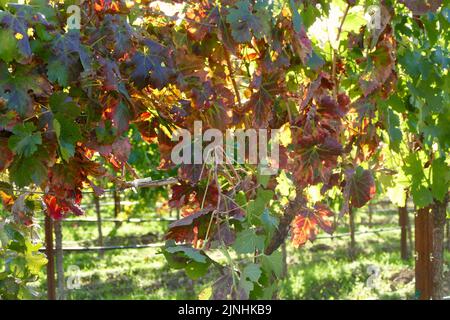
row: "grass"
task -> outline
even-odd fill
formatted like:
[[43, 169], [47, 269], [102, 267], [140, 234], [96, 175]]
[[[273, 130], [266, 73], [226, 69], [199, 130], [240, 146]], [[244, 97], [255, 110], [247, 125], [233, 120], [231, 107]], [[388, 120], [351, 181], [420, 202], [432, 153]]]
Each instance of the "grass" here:
[[[357, 235], [357, 257], [353, 262], [349, 257], [348, 238], [320, 239], [297, 250], [288, 244], [287, 276], [280, 281], [278, 299], [414, 299], [414, 271], [413, 260], [403, 261], [400, 257], [399, 230], [377, 234], [365, 234]], [[170, 269], [157, 248], [106, 251], [101, 257], [98, 252], [65, 253], [64, 264], [67, 279], [74, 276], [73, 268], [79, 268], [80, 289], [67, 290], [67, 299], [198, 299], [198, 294], [218, 277], [214, 270], [201, 280], [192, 281], [181, 271]], [[167, 222], [137, 223], [124, 223], [117, 229], [113, 223], [104, 223], [103, 229], [105, 235], [105, 244], [124, 244], [154, 242], [162, 241], [161, 236], [167, 227]], [[96, 224], [78, 223], [64, 223], [64, 243], [71, 244], [96, 245], [97, 231]], [[397, 211], [387, 211], [374, 215], [373, 229], [396, 227]], [[367, 230], [367, 213], [360, 210], [356, 221], [360, 231]], [[450, 253], [446, 251], [447, 285], [447, 295], [450, 295]], [[35, 284], [42, 293], [41, 298], [45, 298], [45, 274], [43, 273], [39, 282]], [[345, 223], [335, 233], [347, 233], [348, 229]], [[371, 278], [370, 268], [380, 271]], [[146, 217], [145, 213], [141, 213], [139, 217]]]

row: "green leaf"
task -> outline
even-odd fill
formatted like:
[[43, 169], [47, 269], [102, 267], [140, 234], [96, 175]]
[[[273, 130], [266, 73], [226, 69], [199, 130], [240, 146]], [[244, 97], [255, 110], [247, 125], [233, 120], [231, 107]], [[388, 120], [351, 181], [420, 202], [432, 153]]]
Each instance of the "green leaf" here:
[[431, 192], [428, 187], [428, 183], [426, 181], [423, 165], [416, 153], [410, 154], [405, 158], [405, 165], [403, 169], [406, 175], [410, 177], [411, 181], [411, 194], [414, 202], [420, 209], [429, 205], [433, 202], [433, 196]]
[[10, 179], [17, 184], [18, 187], [22, 187], [27, 186], [33, 182], [38, 185], [46, 178], [47, 174], [47, 169], [44, 165], [39, 157], [34, 157], [26, 158], [20, 157], [22, 158], [15, 159], [13, 163], [9, 169], [10, 175]]
[[248, 229], [238, 233], [236, 239], [235, 243], [233, 244], [233, 248], [238, 254], [254, 253], [256, 249], [262, 251], [264, 247], [264, 236], [255, 234], [255, 230]]
[[439, 201], [443, 201], [448, 191], [449, 187], [449, 171], [450, 173], [449, 167], [446, 162], [444, 157], [433, 160], [431, 168], [432, 172], [432, 181], [431, 190], [433, 197]]
[[278, 221], [277, 217], [276, 217], [271, 214], [269, 209], [265, 209], [262, 215], [261, 216], [261, 221], [264, 228], [268, 234], [272, 235], [275, 230], [277, 229], [279, 221]]
[[61, 157], [66, 161], [67, 161], [74, 156], [76, 143], [82, 139], [80, 128], [77, 123], [70, 119], [65, 117], [60, 116], [54, 118], [53, 123], [55, 130], [57, 134], [58, 143], [60, 148]]
[[404, 206], [407, 199], [406, 198], [405, 186], [401, 184], [397, 183], [393, 186], [387, 188], [386, 193], [393, 204], [399, 207], [400, 207]]
[[295, 187], [292, 180], [288, 178], [284, 169], [276, 179], [277, 183], [278, 183], [275, 190], [282, 196], [287, 197], [291, 194], [291, 191], [296, 188]]
[[1, 59], [7, 63], [9, 63], [14, 60], [14, 59], [17, 55], [17, 41], [14, 36], [14, 35], [10, 30], [6, 29], [0, 29], [0, 44], [1, 42], [0, 51], [0, 59]]
[[13, 135], [9, 138], [8, 143], [9, 148], [20, 156], [28, 157], [35, 153], [38, 145], [42, 144], [41, 132], [34, 132], [36, 129], [35, 125], [31, 123], [26, 123], [24, 124], [19, 124], [14, 127], [12, 131]]
[[404, 112], [406, 111], [405, 102], [396, 94], [392, 94], [386, 102], [392, 109], [400, 113]]
[[258, 185], [259, 183], [262, 187], [266, 188], [271, 177], [272, 176], [268, 175], [261, 174], [262, 170], [262, 169], [260, 166], [258, 169], [257, 177]]
[[184, 254], [187, 257], [197, 262], [203, 263], [207, 263], [206, 256], [201, 253], [200, 251], [190, 247], [182, 246], [173, 246], [171, 247], [167, 247], [165, 250], [170, 253], [176, 253], [180, 252]]
[[[307, 7], [302, 10], [301, 11], [301, 16], [303, 24], [307, 30], [309, 27], [313, 25], [317, 18], [321, 15], [319, 9], [312, 5], [308, 5]], [[292, 0], [291, 2], [291, 8], [293, 7]]]
[[294, 31], [298, 33], [300, 33], [303, 25], [303, 21], [301, 16], [298, 11], [297, 5], [295, 4], [294, 0], [290, 0], [290, 7], [292, 14], [292, 22], [294, 27]]
[[400, 142], [401, 144], [402, 138], [402, 133], [399, 127], [400, 127], [400, 121], [398, 115], [391, 110], [389, 107], [386, 111], [385, 120], [385, 124], [389, 135], [391, 148], [396, 151], [399, 152]]
[[242, 275], [245, 279], [249, 279], [254, 282], [257, 282], [260, 277], [262, 273], [262, 272], [259, 265], [253, 263], [249, 263], [251, 264], [246, 265], [243, 271]]
[[261, 260], [262, 266], [265, 271], [270, 274], [270, 273], [274, 273], [277, 278], [280, 278], [282, 274], [283, 270], [283, 260], [282, 251], [278, 250], [274, 252], [269, 256], [264, 255]]
[[48, 69], [47, 74], [49, 80], [57, 83], [63, 87], [67, 87], [69, 83], [69, 74], [66, 66], [59, 61], [57, 60], [51, 60], [48, 65]]
[[64, 92], [56, 92], [50, 97], [49, 102], [50, 108], [54, 114], [60, 117], [65, 117], [71, 119], [75, 119], [80, 115], [81, 111], [80, 107]]
[[411, 190], [411, 194], [413, 198], [415, 204], [420, 208], [426, 207], [432, 203], [433, 203], [433, 196], [430, 190], [424, 186], [422, 185], [413, 184]]
[[33, 245], [28, 239], [25, 243], [26, 247], [25, 259], [26, 259], [27, 266], [29, 270], [32, 274], [39, 274], [39, 271], [40, 273], [42, 267], [47, 264], [47, 260], [45, 256], [38, 251], [39, 249], [42, 245], [41, 244]]
[[208, 271], [210, 263], [202, 263], [195, 261], [189, 261], [185, 267], [185, 271], [189, 278], [195, 280], [206, 275]]
[[259, 188], [257, 192], [257, 194], [256, 199], [252, 200], [248, 203], [247, 210], [248, 221], [252, 222], [250, 223], [255, 223], [259, 221], [259, 216], [261, 216], [268, 205], [270, 201], [273, 197], [274, 195], [273, 191], [269, 190], [265, 190], [261, 188]]
[[19, 8], [15, 7], [15, 14], [13, 14], [8, 11], [0, 11], [0, 24], [3, 29], [11, 30], [9, 31], [15, 36], [17, 47], [17, 55], [13, 58], [17, 61], [21, 63], [26, 64], [31, 61], [32, 55], [29, 39], [27, 32], [29, 26], [26, 17], [25, 19], [26, 12], [25, 6], [20, 6]]
[[247, 198], [244, 191], [240, 191], [236, 194], [235, 199], [236, 203], [241, 207], [245, 207], [247, 204], [248, 203]]
[[16, 65], [12, 74], [4, 63], [0, 63], [0, 97], [7, 101], [6, 105], [9, 110], [14, 110], [21, 116], [27, 117], [33, 115], [34, 115], [33, 104], [33, 99], [30, 93], [32, 92], [33, 97], [47, 97], [49, 93], [52, 89], [47, 79], [43, 77], [35, 66], [27, 65]]
[[253, 291], [254, 287], [254, 283], [245, 279], [246, 278], [241, 278], [240, 282], [239, 283], [239, 288], [245, 292], [245, 296], [241, 296], [240, 298], [245, 299], [243, 298], [247, 299], [249, 296], [251, 291]]

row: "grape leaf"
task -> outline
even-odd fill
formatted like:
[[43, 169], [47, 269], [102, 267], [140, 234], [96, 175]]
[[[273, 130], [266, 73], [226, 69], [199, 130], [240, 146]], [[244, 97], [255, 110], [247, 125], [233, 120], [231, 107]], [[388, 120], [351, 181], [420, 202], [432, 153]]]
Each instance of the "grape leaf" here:
[[77, 123], [70, 119], [62, 116], [55, 116], [53, 121], [53, 125], [55, 129], [58, 141], [62, 158], [67, 162], [70, 158], [74, 156], [75, 152], [75, 147], [76, 143], [82, 139], [80, 128]]
[[257, 282], [261, 275], [262, 274], [260, 266], [257, 264], [251, 263], [247, 265], [246, 265], [242, 273], [242, 277], [246, 278], [254, 282]]
[[48, 69], [47, 73], [49, 80], [57, 82], [64, 87], [69, 85], [73, 81], [77, 80], [80, 76], [81, 72], [90, 68], [90, 59], [88, 51], [80, 44], [80, 34], [75, 30], [70, 30], [64, 35], [57, 34], [55, 38], [51, 41], [51, 55], [49, 61]]
[[250, 4], [248, 0], [241, 0], [234, 5], [236, 6], [230, 9], [226, 19], [231, 27], [231, 33], [236, 42], [241, 43], [250, 42], [253, 34], [254, 37], [260, 39], [269, 32], [270, 28], [269, 21], [270, 23], [270, 18], [264, 10], [256, 10], [255, 14], [252, 13]]
[[282, 251], [278, 250], [274, 252], [269, 256], [265, 255], [262, 256], [261, 264], [262, 262], [262, 267], [265, 271], [269, 273], [273, 273], [277, 278], [281, 277], [283, 270], [283, 260]]
[[411, 194], [413, 198], [414, 203], [420, 208], [426, 207], [433, 202], [433, 196], [426, 183], [425, 182], [426, 179], [423, 166], [417, 154], [409, 154], [405, 159], [405, 164], [403, 168], [405, 174], [409, 176], [411, 180]]
[[13, 161], [14, 155], [8, 147], [8, 140], [9, 139], [1, 137], [3, 138], [0, 138], [0, 170], [3, 170], [7, 168], [11, 163]]
[[402, 140], [402, 132], [400, 128], [400, 121], [398, 115], [391, 110], [393, 109], [387, 108], [385, 115], [384, 122], [385, 120], [385, 125], [389, 135], [390, 145], [392, 149], [398, 152], [399, 150], [400, 144]]
[[171, 66], [171, 59], [169, 50], [153, 40], [146, 39], [144, 42], [144, 51], [136, 52], [131, 61], [131, 63], [134, 69], [131, 75], [131, 79], [138, 89], [142, 89], [149, 85], [158, 89], [162, 89], [168, 83], [170, 78], [174, 73], [174, 71]]
[[186, 264], [185, 269], [186, 275], [193, 280], [197, 280], [197, 279], [206, 275], [209, 269], [210, 263], [203, 263], [195, 261], [190, 261]]
[[356, 170], [352, 171], [349, 175], [349, 180], [345, 183], [349, 183], [350, 201], [351, 205], [356, 208], [360, 208], [363, 206], [374, 197], [376, 191], [375, 182], [372, 174], [370, 170], [365, 170], [361, 167], [357, 167]]
[[206, 256], [203, 254], [198, 250], [191, 247], [183, 246], [169, 246], [171, 247], [166, 247], [165, 250], [170, 253], [176, 253], [180, 252], [184, 254], [187, 257], [193, 260], [194, 261], [201, 263], [207, 263]]
[[0, 98], [2, 97], [7, 101], [6, 105], [8, 109], [17, 111], [18, 114], [22, 116], [30, 116], [33, 112], [33, 101], [31, 94], [36, 97], [49, 97], [51, 90], [51, 86], [47, 79], [42, 76], [34, 66], [16, 66], [15, 73], [10, 73], [7, 66], [0, 62]]
[[242, 231], [237, 234], [236, 240], [233, 246], [233, 248], [237, 253], [241, 254], [250, 253], [254, 253], [256, 249], [262, 251], [264, 247], [264, 236], [255, 234], [255, 230], [248, 229]]
[[335, 214], [325, 205], [317, 202], [313, 209], [308, 208], [304, 208], [294, 219], [292, 223], [292, 237], [294, 246], [298, 247], [304, 245], [308, 241], [314, 241], [319, 231], [318, 227], [328, 233], [332, 233], [334, 231], [332, 221], [328, 219]]
[[17, 39], [17, 47], [19, 55], [14, 58], [21, 63], [26, 64], [31, 61], [32, 54], [29, 40], [27, 30], [28, 32], [28, 24], [26, 18], [26, 12], [22, 9], [18, 9], [15, 15], [7, 11], [0, 11], [0, 25], [2, 28], [9, 29], [14, 35], [15, 39]]
[[9, 138], [8, 143], [9, 148], [20, 156], [28, 157], [35, 153], [38, 145], [42, 144], [42, 138], [40, 132], [35, 132], [37, 128], [31, 123], [27, 123], [23, 124], [19, 124], [14, 127], [12, 131], [13, 135]]
[[435, 12], [442, 4], [442, 0], [400, 0], [399, 2], [404, 4], [412, 11], [414, 15], [423, 15], [429, 12]]
[[6, 29], [2, 29], [1, 31], [0, 29], [0, 43], [2, 44], [0, 48], [0, 57], [4, 62], [8, 63], [14, 60], [17, 55], [17, 41], [13, 34], [10, 30]]
[[431, 190], [433, 197], [439, 201], [444, 201], [445, 197], [448, 192], [449, 186], [449, 178], [450, 172], [449, 167], [446, 162], [445, 158], [441, 157], [433, 160], [431, 167], [432, 173], [432, 179]]
[[10, 179], [18, 185], [16, 186], [22, 187], [27, 186], [32, 183], [39, 185], [47, 176], [47, 168], [39, 157], [33, 157], [25, 158], [15, 158], [9, 169], [10, 175]]
[[73, 120], [79, 116], [81, 112], [80, 108], [66, 93], [62, 92], [56, 92], [49, 98], [49, 104], [52, 112], [58, 116], [66, 117], [67, 118]]

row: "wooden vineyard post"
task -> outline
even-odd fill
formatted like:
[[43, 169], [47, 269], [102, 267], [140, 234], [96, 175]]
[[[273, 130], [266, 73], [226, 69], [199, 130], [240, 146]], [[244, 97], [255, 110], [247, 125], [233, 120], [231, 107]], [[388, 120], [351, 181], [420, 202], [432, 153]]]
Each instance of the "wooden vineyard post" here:
[[282, 247], [281, 245], [282, 251], [282, 271], [281, 278], [286, 278], [288, 272], [287, 269], [287, 253], [286, 242], [283, 242]]
[[46, 213], [45, 220], [45, 237], [47, 262], [47, 294], [48, 300], [56, 300], [55, 272], [54, 256], [53, 237], [53, 222], [51, 217]]
[[432, 260], [433, 244], [433, 217], [428, 206], [427, 208], [419, 209], [415, 217], [415, 260], [416, 296], [418, 300], [430, 300], [432, 296], [433, 272]]
[[450, 219], [447, 219], [446, 232], [447, 241], [446, 246], [447, 246], [447, 250], [450, 251]]
[[[95, 195], [94, 196], [94, 202], [97, 219], [98, 239], [98, 245], [101, 247], [105, 246], [104, 245], [102, 229], [102, 221], [100, 204], [99, 197]], [[104, 250], [100, 250], [99, 253], [100, 257], [103, 257], [104, 252], [102, 251]]]
[[448, 198], [446, 196], [443, 202], [435, 200], [431, 210], [433, 221], [433, 236], [432, 266], [433, 270], [432, 275], [433, 279], [432, 292], [432, 300], [440, 300], [444, 298], [445, 287], [444, 270], [444, 265], [445, 257], [444, 259], [445, 234], [446, 212], [448, 202]]
[[[117, 186], [116, 186], [113, 191], [114, 209], [114, 217], [116, 220], [119, 216], [121, 210], [120, 195], [117, 189]], [[121, 225], [121, 223], [116, 221], [115, 223], [117, 227]]]
[[404, 261], [409, 259], [408, 244], [408, 239], [407, 235], [408, 231], [408, 213], [406, 205], [404, 207], [400, 207], [398, 208], [399, 216], [399, 223], [401, 230], [401, 257]]
[[369, 217], [367, 218], [369, 218], [368, 225], [369, 223], [369, 228], [373, 228], [372, 227], [373, 220], [372, 222], [373, 216], [373, 206], [371, 202], [369, 202], [368, 207], [368, 213]]
[[64, 267], [64, 259], [62, 242], [63, 238], [62, 231], [62, 224], [60, 220], [54, 220], [55, 246], [56, 267], [57, 281], [57, 300], [65, 300], [65, 288]]
[[350, 235], [350, 256], [351, 260], [354, 260], [356, 256], [356, 248], [355, 229], [355, 218], [353, 208], [352, 206], [349, 206], [349, 215]]
[[412, 250], [413, 252], [414, 245], [413, 241], [412, 232], [411, 219], [409, 217], [409, 211], [408, 214], [407, 224], [408, 236], [408, 241], [410, 254]]

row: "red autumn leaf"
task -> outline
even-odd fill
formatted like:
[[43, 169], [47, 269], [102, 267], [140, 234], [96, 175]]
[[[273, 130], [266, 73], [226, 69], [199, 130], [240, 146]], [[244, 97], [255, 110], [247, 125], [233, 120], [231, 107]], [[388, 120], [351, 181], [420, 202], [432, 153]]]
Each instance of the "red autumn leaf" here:
[[370, 57], [371, 61], [370, 67], [366, 71], [360, 78], [359, 83], [364, 96], [366, 97], [373, 93], [377, 90], [382, 88], [389, 80], [395, 72], [396, 59], [395, 56], [396, 42], [392, 33], [392, 28], [389, 28], [389, 33], [387, 31], [377, 45], [376, 51], [372, 53]]
[[169, 201], [169, 205], [173, 208], [181, 208], [185, 205], [190, 204], [191, 207], [199, 207], [203, 204], [204, 205], [211, 205], [216, 206], [218, 199], [218, 190], [215, 185], [211, 184], [206, 188], [199, 185], [195, 185], [181, 181], [180, 184], [172, 186], [172, 196]]
[[326, 161], [326, 160], [330, 160], [330, 157], [337, 156], [341, 155], [343, 152], [343, 148], [341, 144], [334, 138], [330, 136], [329, 136], [327, 137], [326, 137], [323, 143], [317, 146], [318, 153], [321, 160]]
[[191, 199], [190, 198], [191, 196], [194, 192], [194, 187], [190, 185], [183, 183], [178, 184], [171, 187], [172, 191], [172, 195], [169, 201], [169, 203], [170, 207], [175, 208], [180, 208], [184, 206], [185, 204], [189, 203]]
[[186, 11], [186, 17], [187, 29], [189, 37], [196, 41], [202, 41], [211, 31], [213, 26], [217, 23], [219, 16], [219, 11], [217, 5], [216, 7], [212, 1], [199, 1], [192, 6], [189, 6]]
[[1, 137], [3, 138], [0, 138], [0, 171], [2, 171], [9, 167], [13, 160], [14, 156], [13, 152], [9, 149], [8, 144], [8, 140], [9, 139]]
[[308, 60], [311, 56], [313, 51], [312, 48], [312, 44], [306, 33], [305, 29], [302, 25], [300, 32], [294, 32], [293, 41], [292, 43], [295, 51], [298, 55], [303, 63], [304, 64], [306, 64]]
[[156, 119], [152, 118], [150, 113], [149, 112], [145, 112], [141, 114], [140, 114], [138, 118], [136, 119], [135, 123], [140, 133], [142, 138], [145, 142], [150, 143], [155, 142], [155, 141], [158, 136], [156, 129], [158, 127], [158, 123]]
[[51, 195], [45, 195], [44, 198], [44, 203], [46, 204], [47, 208], [47, 212], [50, 217], [56, 220], [59, 220], [63, 218], [64, 214], [64, 208], [59, 205], [56, 197]]
[[360, 208], [363, 206], [375, 196], [376, 188], [374, 179], [371, 171], [362, 169], [363, 168], [359, 167], [355, 170], [351, 171], [347, 173], [347, 179], [346, 183], [349, 183], [349, 200], [351, 205], [356, 208]]
[[292, 238], [294, 246], [298, 247], [304, 245], [308, 241], [314, 241], [318, 233], [321, 229], [330, 234], [334, 231], [332, 221], [328, 219], [335, 214], [325, 205], [317, 202], [313, 209], [306, 208], [299, 213], [294, 219], [292, 223]]
[[273, 102], [276, 96], [281, 92], [284, 87], [284, 73], [273, 73], [267, 76], [263, 75], [258, 71], [251, 81], [251, 89], [256, 90], [251, 96], [245, 107], [246, 110], [252, 110], [253, 128], [267, 128], [272, 117]]
[[172, 141], [170, 137], [167, 136], [165, 132], [161, 129], [159, 129], [158, 132], [158, 145], [160, 153], [160, 160], [159, 169], [169, 169], [174, 167], [171, 157], [172, 150], [173, 148], [176, 144], [176, 142]]
[[[206, 235], [207, 229], [209, 225], [210, 219], [210, 215], [212, 212], [212, 207], [207, 207], [192, 214], [190, 214], [183, 218], [174, 222], [169, 225], [169, 230], [165, 237], [167, 239], [171, 239], [177, 242], [192, 243], [195, 247], [198, 240], [204, 240]], [[210, 235], [214, 234], [210, 230]]]
[[111, 163], [117, 167], [118, 168], [119, 168], [123, 167], [128, 160], [131, 150], [131, 145], [128, 137], [122, 137], [117, 140], [112, 144]]
[[103, 0], [96, 0], [94, 6], [95, 11], [99, 13], [103, 13], [114, 14], [125, 11], [125, 6], [123, 1]]
[[180, 180], [184, 180], [192, 184], [196, 184], [197, 183], [202, 179], [206, 177], [207, 173], [207, 168], [202, 164], [182, 164], [178, 170], [178, 176]]

